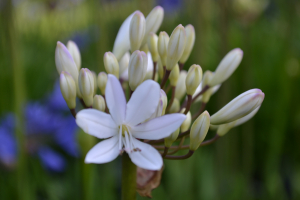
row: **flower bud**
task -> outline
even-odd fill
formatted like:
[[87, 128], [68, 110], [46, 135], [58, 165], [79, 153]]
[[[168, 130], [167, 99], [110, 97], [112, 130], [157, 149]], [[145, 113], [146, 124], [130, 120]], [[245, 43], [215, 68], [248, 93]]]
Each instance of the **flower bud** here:
[[161, 89], [160, 92], [160, 101], [161, 99], [163, 104], [163, 108], [162, 115], [166, 114], [165, 113], [165, 112], [167, 105], [168, 101], [167, 96], [164, 90]]
[[[202, 85], [202, 89], [201, 89], [202, 91], [207, 84], [208, 86], [208, 83], [213, 76], [213, 73], [210, 71], [206, 71], [203, 76]], [[213, 89], [214, 87], [210, 88], [202, 95], [202, 101], [203, 103], [207, 103], [208, 102], [210, 98], [213, 93]]]
[[226, 105], [220, 110], [212, 116], [211, 117], [211, 124], [217, 125], [222, 124], [228, 123], [243, 117], [250, 113], [255, 109], [261, 105], [264, 99], [264, 93], [259, 89], [251, 89], [241, 94], [234, 99]]
[[160, 57], [161, 62], [163, 66], [166, 66], [167, 52], [169, 40], [169, 36], [166, 32], [162, 31], [164, 32], [160, 32], [158, 39], [158, 44], [157, 49], [158, 47], [158, 53]]
[[129, 73], [129, 85], [132, 91], [134, 91], [143, 81], [146, 75], [148, 62], [146, 53], [138, 50], [134, 52], [133, 53], [130, 58], [129, 65], [129, 69], [128, 67]]
[[188, 95], [192, 95], [194, 94], [202, 79], [202, 69], [199, 65], [195, 65], [195, 64], [190, 67], [185, 81], [186, 89]]
[[78, 69], [78, 71], [80, 70], [81, 66], [81, 55], [78, 47], [75, 42], [74, 42], [70, 40], [69, 42], [68, 40], [67, 47], [67, 48], [72, 56], [73, 59], [76, 64], [76, 65]]
[[209, 82], [209, 86], [212, 87], [221, 83], [228, 79], [236, 69], [240, 63], [242, 59], [243, 55], [243, 51], [241, 49], [237, 48], [232, 50], [222, 59], [222, 60], [218, 66], [214, 73], [214, 75]]
[[178, 81], [179, 76], [180, 72], [179, 66], [177, 63], [174, 68], [172, 70], [169, 77], [170, 83], [171, 86], [175, 87]]
[[106, 52], [104, 55], [104, 65], [106, 70], [108, 74], [112, 74], [116, 76], [118, 79], [119, 77], [119, 65], [118, 61], [114, 55], [114, 54], [110, 52]]
[[119, 77], [121, 77], [127, 69], [128, 72], [128, 66], [130, 58], [130, 53], [128, 52], [126, 52], [119, 62]]
[[94, 84], [94, 90], [93, 97], [97, 92], [97, 76], [95, 72], [93, 71], [91, 71], [93, 76]]
[[101, 72], [98, 74], [97, 83], [99, 88], [103, 96], [104, 95], [105, 95], [106, 84], [108, 79], [107, 74], [105, 72]]
[[131, 52], [133, 52], [140, 49], [141, 45], [145, 35], [146, 25], [145, 17], [144, 16], [140, 11], [136, 11], [133, 16], [131, 20], [129, 32], [130, 31], [129, 35], [130, 37], [130, 42]]
[[80, 91], [84, 102], [85, 102], [86, 106], [90, 107], [91, 106], [93, 105], [94, 84], [93, 76], [92, 72], [88, 69], [87, 68], [83, 68], [80, 70], [79, 79], [79, 83], [78, 81]]
[[63, 43], [62, 43], [58, 41], [57, 44], [55, 52], [55, 61], [57, 70], [59, 74], [63, 71], [68, 72], [73, 78], [75, 82], [76, 83], [77, 83], [78, 77], [78, 69], [71, 54], [70, 53]]
[[[191, 112], [190, 111], [186, 114], [186, 118], [185, 121], [181, 124], [180, 128], [182, 133], [188, 130], [191, 124], [192, 120]], [[185, 108], [184, 110], [183, 108], [182, 113], [184, 113]]]
[[186, 87], [185, 80], [186, 82], [187, 72], [184, 70], [182, 70], [179, 75], [179, 77], [176, 85], [175, 92], [175, 98], [178, 98], [176, 99], [181, 100], [186, 93]]
[[148, 41], [147, 42], [149, 50], [152, 56], [153, 61], [156, 62], [158, 61], [159, 57], [157, 45], [158, 41], [158, 36], [154, 33], [151, 32], [148, 37]]
[[195, 41], [195, 31], [194, 27], [190, 24], [185, 27], [186, 37], [186, 42], [185, 46], [184, 51], [179, 61], [181, 63], [185, 63], [189, 57], [193, 48]]
[[170, 147], [171, 147], [173, 142], [176, 141], [177, 137], [178, 137], [180, 128], [179, 128], [169, 136], [164, 139], [164, 142], [165, 146], [169, 148]]
[[210, 116], [208, 112], [206, 111], [205, 111], [196, 119], [191, 128], [190, 135], [190, 150], [194, 151], [198, 148], [205, 138], [209, 129], [210, 125]]
[[174, 29], [170, 37], [170, 39], [168, 45], [167, 51], [166, 68], [168, 70], [172, 70], [181, 57], [185, 48], [186, 39], [186, 35], [184, 27], [180, 24]]
[[176, 98], [174, 98], [173, 102], [169, 110], [170, 113], [177, 113], [179, 111], [180, 107], [180, 103], [178, 99]]
[[103, 97], [104, 96], [99, 95], [95, 95], [93, 101], [93, 108], [101, 111], [104, 112], [106, 107], [105, 101]]
[[70, 74], [68, 72], [62, 71], [60, 75], [60, 86], [61, 92], [67, 104], [70, 109], [74, 109], [76, 106], [76, 85], [74, 80]]
[[164, 69], [161, 61], [159, 57], [157, 64], [156, 65], [157, 67], [160, 80], [162, 80], [164, 76]]

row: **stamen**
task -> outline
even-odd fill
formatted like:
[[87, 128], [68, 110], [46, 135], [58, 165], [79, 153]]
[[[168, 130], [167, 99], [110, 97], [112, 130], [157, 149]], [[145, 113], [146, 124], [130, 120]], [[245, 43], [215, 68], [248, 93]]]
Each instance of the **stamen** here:
[[[119, 129], [119, 150], [122, 151], [122, 124]], [[121, 153], [121, 152], [120, 151], [120, 153]]]

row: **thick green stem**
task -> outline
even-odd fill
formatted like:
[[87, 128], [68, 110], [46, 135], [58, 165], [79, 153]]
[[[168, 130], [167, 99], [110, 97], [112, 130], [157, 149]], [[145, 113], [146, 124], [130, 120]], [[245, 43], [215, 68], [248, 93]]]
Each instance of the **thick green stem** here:
[[136, 198], [136, 179], [137, 169], [135, 164], [133, 164], [127, 153], [124, 153], [122, 156], [122, 200], [135, 200]]

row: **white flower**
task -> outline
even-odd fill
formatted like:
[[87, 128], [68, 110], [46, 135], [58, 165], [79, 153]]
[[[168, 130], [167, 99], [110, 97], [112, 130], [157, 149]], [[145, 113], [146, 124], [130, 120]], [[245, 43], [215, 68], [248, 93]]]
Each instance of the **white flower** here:
[[179, 127], [185, 119], [185, 115], [179, 113], [161, 116], [150, 120], [144, 123], [155, 111], [158, 105], [160, 94], [160, 88], [158, 84], [151, 80], [145, 81], [137, 87], [127, 105], [124, 93], [119, 81], [114, 75], [108, 75], [108, 79], [105, 92], [106, 102], [111, 115], [94, 109], [86, 109], [79, 112], [76, 117], [76, 123], [87, 133], [102, 139], [109, 138], [109, 139], [102, 141], [93, 147], [88, 153], [85, 159], [85, 163], [106, 163], [112, 161], [124, 150], [127, 152], [133, 163], [142, 168], [150, 170], [159, 170], [163, 164], [162, 158], [158, 151], [150, 145], [142, 142], [137, 139], [144, 139], [155, 140], [167, 137]]

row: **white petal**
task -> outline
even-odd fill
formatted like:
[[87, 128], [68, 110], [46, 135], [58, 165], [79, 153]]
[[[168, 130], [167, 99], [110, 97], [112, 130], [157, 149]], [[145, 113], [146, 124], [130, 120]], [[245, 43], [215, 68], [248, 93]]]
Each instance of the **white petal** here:
[[153, 61], [152, 56], [150, 52], [148, 52], [147, 55], [148, 59], [147, 72], [152, 71], [153, 71], [154, 66], [153, 65]]
[[149, 170], [160, 170], [163, 164], [163, 161], [161, 156], [159, 152], [154, 148], [150, 145], [139, 141], [137, 139], [133, 138], [133, 143], [135, 147], [139, 149], [138, 151], [129, 152], [128, 154], [134, 164], [141, 168]]
[[118, 146], [118, 142], [119, 140], [117, 135], [111, 138], [100, 142], [93, 147], [87, 154], [85, 159], [85, 163], [96, 163], [98, 164], [105, 163], [109, 162], [113, 160], [118, 156], [120, 152]]
[[76, 122], [78, 126], [84, 130], [84, 132], [99, 138], [106, 138], [111, 137], [117, 134], [118, 132], [118, 127], [113, 120], [110, 115], [95, 109], [84, 109], [77, 113], [76, 118]]
[[144, 121], [149, 118], [156, 109], [159, 101], [160, 93], [160, 86], [154, 81], [150, 80], [146, 80], [140, 85], [139, 85], [133, 93], [128, 103], [127, 102], [126, 116], [126, 120], [125, 120], [128, 125], [134, 126]]
[[119, 81], [114, 75], [108, 74], [108, 80], [106, 86], [105, 95], [106, 99], [106, 103], [108, 107], [110, 113], [113, 119], [117, 125], [118, 125], [122, 124], [125, 118], [126, 108], [126, 101], [124, 92], [121, 85]]
[[136, 138], [145, 139], [155, 140], [160, 139], [167, 137], [173, 132], [178, 129], [186, 118], [187, 117], [183, 114], [175, 113], [177, 114], [170, 114], [159, 117], [156, 118], [144, 123], [137, 126], [131, 127], [131, 131], [132, 135]]

